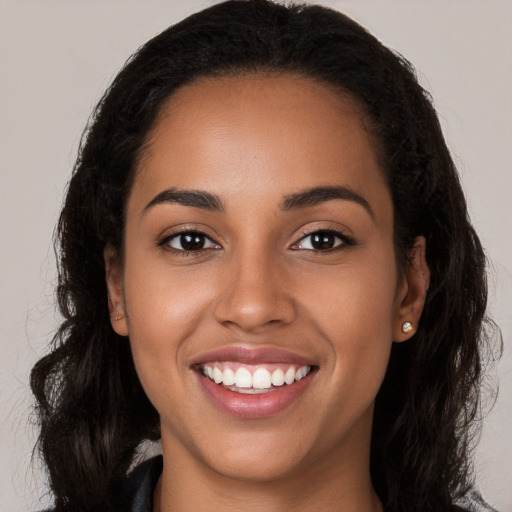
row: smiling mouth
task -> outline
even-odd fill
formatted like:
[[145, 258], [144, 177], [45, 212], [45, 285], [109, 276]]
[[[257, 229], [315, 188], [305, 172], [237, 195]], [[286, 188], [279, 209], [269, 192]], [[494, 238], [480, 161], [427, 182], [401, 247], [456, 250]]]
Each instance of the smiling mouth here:
[[228, 361], [203, 364], [198, 366], [197, 370], [214, 383], [236, 393], [247, 394], [256, 394], [269, 393], [289, 386], [301, 380], [311, 372], [312, 367], [308, 365], [285, 364], [281, 363], [258, 365], [251, 365]]
[[319, 366], [315, 365], [313, 360], [289, 351], [270, 346], [254, 348], [234, 345], [220, 348], [198, 356], [192, 363], [192, 368], [198, 379], [198, 383], [206, 398], [217, 410], [230, 416], [245, 420], [261, 419], [281, 414], [301, 402], [301, 398], [312, 385], [319, 370]]

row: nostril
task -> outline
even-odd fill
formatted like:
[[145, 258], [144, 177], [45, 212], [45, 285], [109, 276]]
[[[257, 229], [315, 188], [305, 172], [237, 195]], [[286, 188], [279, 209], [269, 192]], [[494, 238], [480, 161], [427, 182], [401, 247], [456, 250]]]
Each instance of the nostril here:
[[292, 300], [285, 296], [275, 297], [265, 297], [260, 295], [247, 292], [244, 297], [239, 293], [218, 301], [215, 311], [215, 316], [218, 322], [228, 327], [235, 326], [245, 331], [253, 331], [271, 326], [275, 326], [291, 323], [295, 317], [295, 308]]
[[215, 308], [215, 316], [218, 322], [228, 327], [236, 327], [248, 332], [292, 322], [295, 317], [295, 307], [291, 295], [287, 292], [288, 270], [271, 258], [272, 254], [266, 251], [257, 250], [252, 246], [242, 253], [237, 254], [237, 260], [232, 262], [232, 266], [226, 268], [220, 280]]

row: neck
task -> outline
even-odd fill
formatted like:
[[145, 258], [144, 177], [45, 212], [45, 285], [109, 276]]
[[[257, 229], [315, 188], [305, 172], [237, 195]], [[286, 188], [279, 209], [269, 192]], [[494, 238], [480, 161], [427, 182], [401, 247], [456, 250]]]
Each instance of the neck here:
[[369, 470], [369, 448], [362, 452], [360, 443], [355, 439], [347, 440], [335, 449], [314, 460], [306, 461], [294, 471], [272, 480], [238, 479], [227, 477], [208, 467], [192, 457], [178, 444], [169, 441], [163, 433], [162, 440], [164, 459], [164, 469], [155, 491], [153, 512], [185, 512], [201, 510], [221, 510], [228, 512], [243, 510], [249, 512], [298, 512], [316, 510], [327, 512], [382, 512], [383, 508], [372, 486]]
[[[339, 487], [337, 492], [324, 488], [304, 486], [299, 493], [295, 486], [272, 484], [250, 485], [232, 482], [228, 485], [214, 490], [210, 487], [206, 493], [204, 487], [194, 490], [187, 486], [185, 493], [179, 493], [174, 486], [166, 486], [163, 476], [159, 481], [155, 491], [153, 512], [185, 512], [201, 510], [222, 510], [226, 512], [233, 512], [243, 510], [249, 512], [302, 512], [321, 509], [326, 512], [383, 512], [382, 505], [371, 484], [365, 488], [361, 486], [356, 490]], [[209, 498], [204, 500], [207, 493]], [[209, 504], [205, 508], [206, 500]]]

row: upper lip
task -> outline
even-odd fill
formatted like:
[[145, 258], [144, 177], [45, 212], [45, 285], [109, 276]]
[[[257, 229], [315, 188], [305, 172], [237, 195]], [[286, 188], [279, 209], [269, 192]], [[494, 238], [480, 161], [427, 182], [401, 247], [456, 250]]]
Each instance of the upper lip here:
[[276, 363], [285, 363], [294, 364], [302, 366], [306, 365], [310, 366], [314, 366], [314, 362], [304, 357], [289, 351], [275, 347], [264, 347], [252, 348], [241, 346], [229, 346], [219, 348], [200, 355], [192, 360], [192, 366], [210, 362], [233, 361], [250, 365]]

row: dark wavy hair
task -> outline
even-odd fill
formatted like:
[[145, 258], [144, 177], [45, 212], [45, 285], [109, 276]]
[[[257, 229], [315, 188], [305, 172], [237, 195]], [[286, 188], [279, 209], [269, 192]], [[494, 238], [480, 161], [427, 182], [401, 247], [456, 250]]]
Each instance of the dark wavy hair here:
[[50, 484], [58, 511], [114, 507], [116, 488], [126, 476], [143, 441], [159, 439], [159, 416], [144, 393], [136, 373], [128, 341], [115, 333], [110, 325], [103, 253], [107, 243], [122, 253], [125, 203], [149, 132], [165, 100], [177, 89], [200, 78], [262, 72], [290, 73], [310, 77], [353, 97], [362, 105], [394, 202], [395, 244], [398, 264], [403, 268], [415, 238], [422, 234], [427, 240], [427, 262], [432, 276], [419, 328], [409, 343], [394, 344], [387, 374], [377, 398], [371, 449], [371, 476], [377, 493], [388, 511], [446, 511], [472, 489], [471, 446], [479, 414], [480, 389], [487, 344], [484, 328], [487, 290], [484, 252], [470, 222], [457, 172], [445, 143], [431, 99], [418, 83], [412, 66], [403, 57], [387, 49], [365, 29], [341, 13], [315, 5], [284, 5], [265, 0], [231, 0], [212, 6], [167, 29], [140, 48], [128, 61], [96, 107], [82, 141], [56, 232], [59, 267], [58, 302], [63, 319], [50, 351], [34, 367], [30, 378], [41, 429], [38, 445], [48, 469]]

